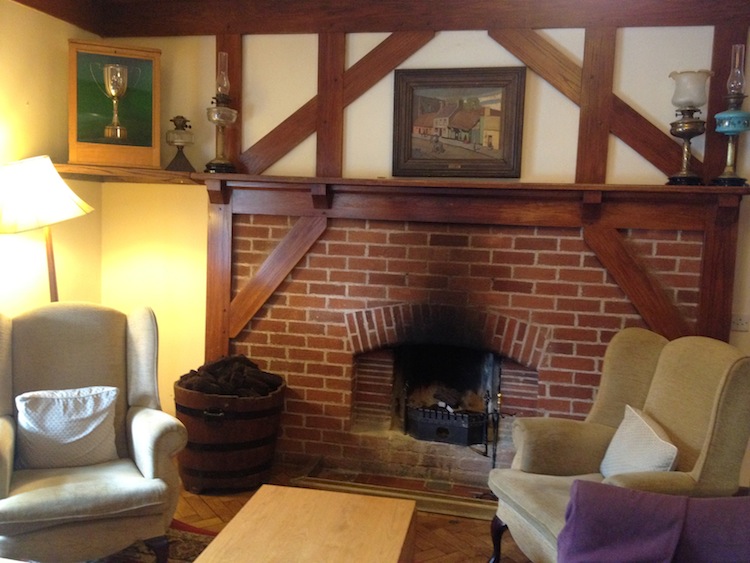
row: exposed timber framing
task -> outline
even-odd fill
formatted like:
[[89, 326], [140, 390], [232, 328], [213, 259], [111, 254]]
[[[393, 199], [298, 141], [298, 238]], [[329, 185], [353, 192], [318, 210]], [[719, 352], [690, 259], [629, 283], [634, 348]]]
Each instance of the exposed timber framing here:
[[[318, 33], [318, 93], [253, 146], [243, 150], [238, 128], [228, 136], [229, 153], [240, 170], [257, 176], [312, 134], [319, 135], [315, 179], [266, 179], [256, 176], [212, 177], [199, 174], [184, 176], [69, 167], [68, 174], [92, 174], [102, 178], [128, 176], [137, 181], [162, 177], [171, 182], [205, 181], [209, 192], [209, 240], [206, 353], [209, 358], [227, 350], [231, 333], [260, 307], [266, 291], [258, 280], [239, 290], [247, 304], [238, 307], [231, 302], [231, 226], [234, 213], [264, 213], [303, 217], [260, 269], [273, 271], [274, 284], [295, 264], [295, 257], [325, 229], [322, 217], [379, 218], [386, 220], [449, 221], [462, 223], [582, 226], [586, 241], [652, 327], [671, 337], [689, 331], [679, 313], [623, 240], [618, 228], [693, 229], [704, 233], [696, 333], [726, 339], [729, 334], [739, 206], [745, 189], [606, 186], [608, 134], [615, 135], [668, 177], [680, 161], [680, 145], [611, 91], [618, 28], [653, 26], [715, 26], [712, 67], [716, 77], [728, 75], [730, 45], [746, 42], [750, 23], [750, 3], [746, 0], [665, 2], [661, 0], [570, 0], [513, 2], [506, 0], [383, 0], [374, 4], [356, 0], [285, 2], [274, 0], [110, 0], [74, 2], [70, 0], [18, 0], [23, 3], [105, 37], [216, 35], [218, 49], [230, 52], [230, 82], [241, 85], [243, 34]], [[487, 30], [491, 37], [581, 108], [576, 184], [565, 186], [500, 185], [425, 181], [353, 181], [340, 178], [343, 162], [343, 110], [350, 104], [443, 30]], [[553, 28], [585, 28], [584, 60], [579, 66], [536, 31]], [[727, 139], [708, 128], [704, 161], [693, 158], [692, 167], [707, 181], [722, 173]], [[344, 70], [346, 33], [391, 32], [390, 36], [353, 66]], [[725, 108], [723, 80], [712, 80], [707, 116]], [[236, 110], [241, 107], [241, 92], [233, 89]], [[309, 232], [301, 243], [297, 238], [304, 225]]]
[[[329, 219], [344, 219], [583, 228], [584, 239], [651, 328], [671, 338], [693, 333], [728, 339], [739, 203], [749, 188], [550, 184], [538, 185], [439, 180], [366, 180], [227, 175], [221, 176], [195, 175], [195, 179], [211, 182], [215, 212], [229, 228], [212, 236], [209, 248], [210, 264], [231, 263], [231, 221], [222, 215], [229, 194], [231, 214], [296, 216], [300, 218], [284, 240], [271, 252], [258, 273], [228, 306], [224, 300], [230, 291], [218, 292], [215, 319], [223, 320], [223, 327], [208, 327], [207, 354], [222, 355], [229, 350], [229, 339], [246, 325], [276, 287], [324, 231]], [[694, 327], [684, 318], [621, 235], [623, 229], [680, 230], [703, 232], [704, 240], [700, 282], [698, 319]], [[329, 195], [330, 207], [316, 206], [314, 194], [322, 191]], [[231, 311], [227, 317], [221, 314], [224, 305]]]

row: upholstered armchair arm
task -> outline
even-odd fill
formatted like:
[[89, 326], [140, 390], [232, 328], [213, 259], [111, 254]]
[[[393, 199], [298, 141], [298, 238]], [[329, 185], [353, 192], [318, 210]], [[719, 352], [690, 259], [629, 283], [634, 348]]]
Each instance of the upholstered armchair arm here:
[[516, 453], [511, 467], [525, 472], [551, 475], [575, 475], [599, 472], [599, 466], [614, 433], [615, 429], [605, 425], [574, 420], [555, 418], [517, 418], [513, 425], [513, 441], [516, 448]]
[[8, 494], [14, 465], [15, 433], [15, 422], [11, 416], [0, 416], [0, 499], [6, 498]]
[[171, 481], [175, 468], [172, 458], [187, 444], [187, 432], [183, 424], [172, 416], [159, 410], [143, 407], [131, 407], [128, 413], [129, 445], [132, 456], [137, 466], [143, 475], [148, 478], [161, 478]]
[[610, 476], [603, 481], [604, 483], [637, 490], [667, 494], [691, 496], [695, 490], [696, 482], [692, 475], [688, 473], [676, 471], [658, 471], [654, 472], [638, 472], [618, 474]]

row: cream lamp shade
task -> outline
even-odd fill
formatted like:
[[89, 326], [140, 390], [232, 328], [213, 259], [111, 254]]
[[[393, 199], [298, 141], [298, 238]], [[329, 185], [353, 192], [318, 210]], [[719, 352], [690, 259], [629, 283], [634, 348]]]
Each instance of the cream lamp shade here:
[[94, 209], [76, 195], [61, 178], [48, 156], [38, 156], [3, 165], [0, 169], [0, 234], [16, 233], [35, 229], [84, 215], [90, 212]]
[[13, 234], [40, 228], [44, 228], [51, 301], [58, 301], [56, 274], [50, 225], [87, 214], [94, 209], [75, 194], [62, 179], [48, 156], [38, 156], [0, 166], [0, 234]]

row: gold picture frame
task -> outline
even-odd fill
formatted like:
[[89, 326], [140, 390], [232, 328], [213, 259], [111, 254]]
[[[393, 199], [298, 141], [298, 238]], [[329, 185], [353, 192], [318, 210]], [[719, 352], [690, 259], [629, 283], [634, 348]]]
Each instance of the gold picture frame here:
[[160, 50], [119, 46], [103, 43], [69, 40], [69, 163], [151, 168], [160, 168]]

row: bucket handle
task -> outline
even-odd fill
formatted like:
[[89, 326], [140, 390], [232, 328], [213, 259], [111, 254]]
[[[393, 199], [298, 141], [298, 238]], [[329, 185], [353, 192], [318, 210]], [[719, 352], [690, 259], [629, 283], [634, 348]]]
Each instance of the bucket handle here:
[[213, 423], [217, 424], [222, 422], [226, 414], [220, 408], [212, 408], [206, 409], [202, 412], [204, 423], [209, 424]]

